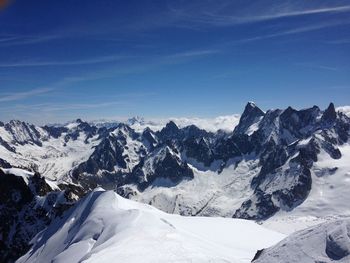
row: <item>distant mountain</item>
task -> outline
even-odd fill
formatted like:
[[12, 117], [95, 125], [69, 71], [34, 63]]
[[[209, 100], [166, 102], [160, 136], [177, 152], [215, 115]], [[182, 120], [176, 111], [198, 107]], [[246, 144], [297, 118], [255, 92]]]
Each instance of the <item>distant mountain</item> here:
[[176, 125], [182, 128], [190, 125], [194, 125], [209, 132], [216, 132], [220, 130], [227, 132], [231, 132], [235, 125], [237, 125], [240, 117], [238, 114], [233, 114], [235, 115], [221, 116], [213, 118], [198, 118], [194, 117], [171, 118], [162, 119], [160, 118], [148, 119], [138, 116], [133, 117], [123, 121], [104, 120], [100, 120], [90, 121], [89, 123], [99, 128], [103, 127], [110, 128], [115, 127], [119, 124], [122, 123], [126, 124], [138, 132], [142, 132], [147, 127], [154, 131], [158, 131], [165, 127], [170, 120], [176, 123]]
[[[348, 190], [350, 186], [350, 166], [348, 161], [350, 157], [350, 118], [342, 112], [336, 110], [332, 102], [324, 111], [316, 106], [307, 109], [297, 110], [291, 107], [264, 111], [250, 101], [246, 106], [239, 121], [232, 123], [231, 131], [211, 131], [192, 124], [184, 127], [180, 126], [176, 120], [170, 121], [160, 129], [152, 130], [142, 118], [132, 118], [128, 123], [100, 124], [88, 122], [78, 119], [63, 125], [47, 126], [40, 127], [20, 121], [11, 121], [7, 123], [0, 123], [0, 166], [7, 169], [14, 167], [25, 169], [41, 174], [50, 187], [53, 183], [58, 189], [52, 189], [46, 193], [66, 191], [74, 186], [76, 199], [100, 186], [108, 190], [113, 190], [125, 197], [152, 205], [168, 213], [197, 216], [217, 216], [241, 218], [262, 221], [288, 214], [292, 216], [334, 217], [350, 215]], [[30, 235], [21, 241], [27, 244]], [[135, 124], [143, 128], [134, 130]], [[11, 243], [8, 236], [3, 239]]]
[[[316, 106], [298, 111], [292, 108], [263, 111], [250, 101], [246, 106], [237, 125], [233, 124], [231, 133], [209, 132], [194, 125], [180, 127], [173, 121], [168, 122], [161, 130], [154, 131], [148, 127], [139, 132], [124, 123], [99, 127], [79, 119], [61, 126], [49, 126], [39, 127], [19, 121], [12, 121], [0, 126], [1, 159], [11, 165], [30, 168], [53, 180], [78, 184], [88, 191], [100, 185], [108, 189], [116, 189], [124, 196], [152, 204], [166, 211], [183, 214], [231, 216], [252, 219], [266, 219], [280, 210], [289, 211], [302, 204], [308, 197], [314, 181], [324, 180], [328, 176], [337, 177], [339, 173], [349, 172], [348, 166], [332, 165], [347, 157], [350, 125], [349, 117], [336, 111], [332, 102], [324, 112]], [[146, 124], [142, 118], [137, 117], [128, 121], [129, 125]], [[204, 187], [196, 197], [191, 197], [193, 192]], [[242, 187], [239, 192], [236, 188], [237, 184]], [[208, 189], [205, 184], [213, 184]]]

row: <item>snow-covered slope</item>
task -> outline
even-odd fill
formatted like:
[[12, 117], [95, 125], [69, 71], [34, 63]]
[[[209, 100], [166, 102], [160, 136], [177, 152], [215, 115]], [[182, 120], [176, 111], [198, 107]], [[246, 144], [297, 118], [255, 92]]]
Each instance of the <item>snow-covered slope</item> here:
[[350, 183], [350, 146], [348, 143], [338, 147], [343, 156], [338, 159], [334, 160], [323, 150], [318, 156], [318, 160], [314, 165], [311, 171], [313, 185], [308, 197], [302, 204], [290, 211], [286, 212], [279, 212], [273, 217], [264, 222], [264, 225], [280, 232], [288, 234], [300, 229], [320, 223], [350, 215], [349, 195]]
[[231, 217], [240, 206], [242, 202], [252, 194], [252, 190], [250, 187], [250, 182], [254, 176], [258, 173], [257, 161], [248, 156], [237, 164], [232, 159], [232, 163], [219, 174], [212, 166], [213, 170], [200, 170], [201, 166], [197, 168], [191, 165], [191, 167], [194, 172], [194, 178], [191, 180], [185, 180], [181, 182], [176, 186], [170, 182], [162, 180], [158, 180], [153, 184], [158, 187], [149, 187], [139, 194], [134, 187], [134, 191], [138, 193], [130, 198], [141, 202], [151, 204], [160, 209], [169, 213], [173, 213], [185, 215], [220, 216]]
[[342, 263], [346, 263], [350, 262], [350, 218], [341, 220], [337, 220], [325, 223], [302, 230], [291, 235], [274, 246], [270, 248], [263, 250], [254, 262], [255, 263], [279, 263], [283, 262], [294, 263], [313, 263], [317, 262], [328, 263], [335, 262]]
[[105, 191], [98, 189], [91, 193], [68, 212], [65, 218], [55, 221], [44, 231], [33, 240], [33, 248], [16, 262], [35, 262], [39, 263], [50, 262], [62, 263], [77, 262], [119, 262], [237, 262], [250, 262], [257, 249], [273, 245], [282, 239], [284, 235], [268, 230], [253, 222], [238, 219], [193, 217], [185, 217], [167, 214], [152, 207], [122, 198], [112, 191]]
[[55, 180], [60, 179], [70, 171], [73, 167], [86, 160], [93, 153], [93, 147], [99, 143], [98, 135], [90, 133], [78, 126], [83, 125], [81, 121], [69, 124], [65, 127], [61, 128], [58, 133], [19, 121], [12, 121], [0, 127], [0, 157], [8, 162], [13, 166], [29, 168], [37, 171], [46, 177]]

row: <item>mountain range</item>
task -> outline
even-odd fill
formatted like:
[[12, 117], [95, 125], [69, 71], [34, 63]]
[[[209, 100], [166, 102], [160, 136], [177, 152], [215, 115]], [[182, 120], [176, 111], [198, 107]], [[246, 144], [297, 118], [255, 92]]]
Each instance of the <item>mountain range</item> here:
[[[283, 221], [287, 222], [292, 218], [321, 221], [328, 217], [338, 218], [350, 215], [348, 188], [350, 184], [350, 147], [349, 143], [350, 129], [350, 119], [344, 111], [345, 107], [336, 109], [332, 102], [324, 111], [315, 106], [306, 109], [296, 110], [291, 107], [264, 111], [252, 102], [248, 102], [238, 122], [232, 123], [232, 129], [204, 129], [193, 124], [187, 126], [178, 124], [175, 119], [163, 125], [149, 125], [142, 119], [136, 118], [123, 122], [86, 122], [80, 119], [61, 125], [38, 126], [21, 121], [0, 122], [0, 140], [1, 222], [8, 222], [2, 227], [2, 238], [0, 244], [0, 261], [8, 261], [16, 259], [30, 250], [35, 254], [44, 242], [40, 238], [32, 239], [42, 230], [46, 240], [64, 238], [50, 235], [56, 233], [58, 220], [68, 220], [67, 211], [78, 211], [84, 196], [97, 195], [95, 189], [99, 187], [117, 194], [117, 198], [125, 198], [148, 204], [167, 213], [188, 216], [222, 217], [255, 220], [267, 226], [274, 224], [274, 228]], [[20, 262], [32, 262], [27, 254]], [[57, 257], [63, 250], [49, 258]], [[267, 252], [263, 251], [259, 262]], [[91, 238], [97, 242], [100, 236], [95, 238]], [[85, 253], [81, 258], [88, 258]]]

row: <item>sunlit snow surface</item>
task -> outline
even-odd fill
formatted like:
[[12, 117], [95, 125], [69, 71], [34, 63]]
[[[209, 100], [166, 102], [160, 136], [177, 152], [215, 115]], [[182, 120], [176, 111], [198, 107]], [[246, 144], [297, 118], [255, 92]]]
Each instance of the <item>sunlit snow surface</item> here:
[[330, 262], [346, 263], [350, 262], [350, 220], [348, 217], [347, 219], [335, 220], [317, 225], [297, 232], [292, 234], [274, 246], [263, 251], [259, 258], [253, 262], [260, 263], [332, 263]]
[[138, 195], [129, 197], [143, 203], [149, 203], [161, 210], [171, 213], [190, 215], [213, 216], [219, 216], [232, 217], [236, 209], [238, 209], [245, 200], [251, 195], [253, 191], [250, 186], [250, 182], [255, 175], [261, 170], [258, 166], [258, 161], [252, 156], [246, 156], [237, 164], [235, 159], [231, 159], [227, 166], [220, 174], [216, 171], [215, 162], [210, 169], [202, 167], [200, 163], [187, 159], [188, 163], [194, 172], [194, 178], [190, 180], [184, 180], [177, 185], [173, 185], [165, 180], [158, 179], [153, 183], [154, 187], [150, 187]]
[[[318, 160], [314, 165], [311, 171], [312, 177], [312, 188], [308, 197], [301, 205], [288, 212], [280, 212], [265, 222], [264, 223], [265, 226], [283, 233], [288, 234], [300, 229], [320, 223], [339, 218], [350, 217], [350, 197], [349, 193], [350, 185], [350, 146], [348, 143], [338, 147], [343, 157], [337, 160], [331, 158], [326, 152], [322, 151], [318, 156]], [[330, 168], [338, 168], [334, 171], [329, 171]]]
[[[0, 158], [6, 160], [15, 166], [24, 167], [28, 168], [29, 167], [36, 166], [39, 173], [52, 180], [60, 179], [70, 171], [71, 171], [73, 167], [88, 159], [93, 152], [93, 147], [99, 143], [98, 136], [91, 138], [86, 142], [86, 136], [82, 131], [76, 140], [70, 140], [66, 142], [64, 138], [66, 134], [64, 133], [58, 138], [51, 137], [47, 140], [42, 140], [42, 147], [33, 143], [17, 144], [12, 143], [13, 138], [10, 133], [3, 128], [5, 127], [0, 127], [0, 136], [16, 149], [15, 153], [7, 150], [2, 146], [0, 144]], [[42, 132], [45, 136], [45, 131], [38, 127], [36, 128]]]
[[69, 211], [67, 216], [63, 219], [54, 221], [48, 229], [37, 236], [33, 241], [33, 248], [16, 262], [53, 262], [57, 263], [82, 262], [176, 262], [250, 262], [257, 250], [275, 244], [286, 236], [264, 228], [251, 221], [226, 218], [186, 217], [165, 213], [153, 207], [122, 198], [112, 191], [105, 191], [98, 189], [79, 202], [75, 208]]

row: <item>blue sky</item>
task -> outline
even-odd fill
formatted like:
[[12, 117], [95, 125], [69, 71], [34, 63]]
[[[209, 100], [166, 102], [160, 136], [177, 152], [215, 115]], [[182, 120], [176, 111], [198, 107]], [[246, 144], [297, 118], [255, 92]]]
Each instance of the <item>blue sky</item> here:
[[289, 105], [300, 108], [316, 105], [324, 108], [332, 100], [337, 106], [350, 104], [350, 1], [293, 0], [289, 1], [213, 0], [113, 1], [92, 1], [88, 0], [62, 1], [39, 0], [35, 1], [15, 0], [10, 1], [0, 0], [0, 120], [21, 119], [36, 123], [61, 122], [79, 117], [87, 119], [115, 118], [139, 115], [146, 117], [194, 116], [205, 117], [240, 113], [247, 101], [254, 101], [263, 109], [285, 107]]

